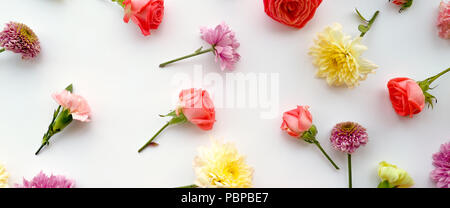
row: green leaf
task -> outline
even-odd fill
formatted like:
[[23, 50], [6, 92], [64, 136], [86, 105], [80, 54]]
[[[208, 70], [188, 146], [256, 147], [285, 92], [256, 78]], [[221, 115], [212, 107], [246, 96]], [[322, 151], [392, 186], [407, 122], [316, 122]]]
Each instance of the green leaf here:
[[366, 33], [369, 29], [370, 28], [364, 25], [361, 24], [358, 26], [358, 30], [363, 33]]
[[203, 46], [202, 46], [196, 50], [195, 53], [197, 53], [201, 52], [201, 51], [203, 48]]
[[73, 91], [73, 85], [71, 84], [64, 89], [72, 93]]
[[355, 8], [357, 15], [359, 16], [362, 21], [367, 22], [368, 22], [368, 20], [364, 18], [360, 12], [359, 13], [358, 9]]

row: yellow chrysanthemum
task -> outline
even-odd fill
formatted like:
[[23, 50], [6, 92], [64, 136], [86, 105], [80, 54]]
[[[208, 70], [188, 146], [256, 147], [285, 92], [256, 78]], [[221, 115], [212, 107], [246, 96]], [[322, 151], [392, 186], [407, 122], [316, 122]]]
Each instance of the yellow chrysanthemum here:
[[197, 178], [195, 182], [195, 185], [206, 188], [247, 188], [252, 186], [253, 169], [246, 164], [245, 157], [239, 154], [235, 146], [230, 143], [223, 143], [216, 140], [212, 140], [212, 147], [199, 147], [199, 155], [194, 160], [194, 168]]
[[8, 184], [9, 173], [7, 172], [5, 167], [0, 163], [0, 188], [7, 188], [9, 187]]
[[378, 172], [378, 174], [382, 181], [386, 181], [391, 185], [389, 186], [400, 188], [406, 188], [410, 187], [414, 185], [414, 181], [406, 171], [384, 161], [383, 161], [379, 163]]
[[346, 35], [342, 32], [342, 26], [336, 22], [332, 27], [326, 27], [324, 31], [318, 34], [318, 38], [314, 40], [315, 44], [310, 50], [309, 54], [314, 58], [313, 63], [318, 67], [317, 76], [321, 78], [326, 78], [327, 83], [332, 86], [340, 86], [345, 84], [348, 87], [354, 87], [359, 85], [359, 81], [365, 80], [368, 74], [373, 72], [378, 66], [367, 60], [359, 56], [368, 48], [361, 44], [361, 37], [358, 37], [352, 40], [350, 36]]

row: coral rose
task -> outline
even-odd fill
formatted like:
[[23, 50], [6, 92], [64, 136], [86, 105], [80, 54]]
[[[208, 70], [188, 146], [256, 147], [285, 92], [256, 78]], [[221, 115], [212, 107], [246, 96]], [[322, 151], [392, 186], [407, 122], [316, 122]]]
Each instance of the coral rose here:
[[276, 21], [289, 26], [299, 28], [299, 29], [305, 26], [308, 21], [312, 19], [318, 6], [321, 4], [322, 0], [264, 0], [264, 5], [266, 14]]
[[[186, 89], [181, 91], [179, 95], [180, 103], [180, 108], [186, 119], [190, 122], [196, 125], [203, 130], [209, 130], [213, 127], [215, 120], [215, 112], [214, 105], [207, 91], [205, 90], [192, 88], [190, 89]], [[180, 114], [179, 110], [177, 110], [177, 114]]]
[[312, 116], [308, 109], [310, 107], [306, 106], [297, 106], [297, 108], [283, 113], [283, 122], [281, 126], [281, 129], [285, 131], [290, 135], [296, 137], [298, 137], [302, 135], [302, 133], [310, 129], [312, 125]]
[[397, 114], [404, 116], [408, 116], [412, 117], [413, 115], [421, 112], [425, 105], [425, 97], [421, 88], [416, 81], [409, 78], [402, 77], [400, 78], [395, 78], [390, 80], [387, 85], [389, 92], [391, 102], [393, 107]]
[[130, 19], [136, 24], [140, 27], [142, 34], [146, 36], [150, 35], [150, 29], [157, 29], [159, 25], [162, 21], [164, 14], [164, 0], [125, 0], [123, 3], [125, 10], [124, 22], [128, 23]]

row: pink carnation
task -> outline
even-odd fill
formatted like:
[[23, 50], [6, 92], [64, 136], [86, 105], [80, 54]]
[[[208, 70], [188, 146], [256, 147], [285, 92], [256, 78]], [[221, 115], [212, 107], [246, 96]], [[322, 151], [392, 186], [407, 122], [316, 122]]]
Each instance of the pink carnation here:
[[365, 128], [357, 123], [353, 122], [343, 122], [336, 125], [332, 130], [330, 140], [334, 148], [348, 154], [352, 154], [356, 149], [363, 145], [367, 144], [368, 140], [368, 135]]
[[73, 119], [78, 120], [83, 122], [87, 122], [91, 120], [89, 120], [91, 110], [86, 100], [82, 97], [78, 95], [73, 94], [66, 90], [61, 91], [63, 92], [58, 93], [54, 93], [52, 96], [56, 102], [64, 108], [69, 110], [72, 115]]
[[437, 24], [439, 32], [439, 36], [445, 39], [450, 39], [450, 2], [445, 3], [445, 2], [441, 1], [439, 9], [438, 22]]
[[24, 24], [15, 22], [9, 22], [6, 26], [2, 32], [0, 32], [0, 46], [10, 51], [17, 53], [21, 53], [23, 59], [28, 59], [33, 58], [39, 54], [40, 50], [40, 43], [36, 35], [29, 27]]
[[59, 175], [54, 176], [53, 174], [49, 177], [41, 171], [38, 175], [36, 175], [33, 179], [29, 181], [25, 179], [23, 179], [23, 185], [16, 184], [17, 189], [18, 188], [73, 188], [75, 185], [74, 181], [66, 178], [65, 176]]
[[437, 187], [442, 188], [450, 188], [450, 142], [441, 145], [440, 150], [440, 151], [434, 154], [433, 155], [433, 164], [436, 168], [432, 171], [430, 175], [433, 181], [436, 182]]
[[201, 38], [213, 46], [216, 57], [216, 62], [219, 61], [222, 70], [226, 69], [231, 70], [234, 68], [234, 64], [240, 60], [240, 55], [235, 50], [240, 46], [239, 42], [235, 39], [235, 34], [224, 22], [213, 29], [209, 28], [204, 28], [206, 27], [201, 28], [201, 34], [202, 34]]

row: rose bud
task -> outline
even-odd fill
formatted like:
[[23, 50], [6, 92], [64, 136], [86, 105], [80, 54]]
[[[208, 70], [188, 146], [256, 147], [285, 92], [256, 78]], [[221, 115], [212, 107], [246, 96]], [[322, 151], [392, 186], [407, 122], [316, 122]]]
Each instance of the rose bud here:
[[340, 169], [328, 155], [321, 146], [319, 142], [316, 138], [317, 130], [316, 126], [312, 124], [312, 116], [308, 109], [308, 106], [297, 106], [297, 108], [283, 113], [283, 121], [281, 127], [282, 130], [286, 132], [290, 135], [297, 138], [302, 139], [308, 143], [315, 144], [321, 151], [330, 162], [336, 169]]
[[179, 101], [180, 103], [176, 110], [171, 111], [168, 115], [161, 115], [161, 117], [172, 117], [172, 119], [167, 122], [145, 145], [141, 147], [138, 151], [139, 152], [143, 151], [146, 147], [153, 144], [153, 140], [166, 128], [171, 125], [189, 122], [194, 124], [201, 129], [206, 131], [212, 129], [215, 121], [215, 110], [214, 105], [207, 91], [205, 90], [192, 88], [190, 89], [186, 89], [181, 91], [179, 95]]

